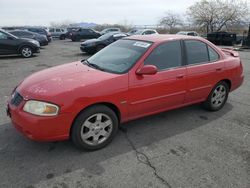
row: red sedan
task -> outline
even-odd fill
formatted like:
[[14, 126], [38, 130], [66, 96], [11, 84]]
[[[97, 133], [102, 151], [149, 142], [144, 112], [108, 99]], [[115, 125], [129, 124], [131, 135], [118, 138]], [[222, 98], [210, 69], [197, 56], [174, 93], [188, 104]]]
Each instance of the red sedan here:
[[85, 60], [62, 65], [38, 72], [23, 80], [14, 90], [7, 106], [7, 112], [11, 119], [13, 124], [18, 130], [31, 139], [39, 141], [53, 141], [71, 139], [78, 147], [92, 150], [101, 148], [108, 144], [116, 134], [119, 124], [135, 119], [149, 115], [197, 103], [203, 103], [206, 109], [213, 111], [221, 110], [227, 100], [229, 92], [234, 90], [242, 84], [244, 78], [242, 64], [237, 52], [218, 48], [203, 38], [177, 35], [150, 35], [148, 36], [134, 36], [122, 39], [110, 45], [91, 57]]

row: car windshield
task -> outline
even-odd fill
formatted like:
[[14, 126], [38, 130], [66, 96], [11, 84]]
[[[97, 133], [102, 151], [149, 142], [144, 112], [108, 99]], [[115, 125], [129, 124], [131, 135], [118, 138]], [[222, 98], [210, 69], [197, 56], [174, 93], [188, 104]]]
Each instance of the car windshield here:
[[109, 39], [112, 35], [117, 34], [119, 33], [117, 32], [112, 32], [105, 34], [99, 37], [100, 40], [105, 40]]
[[137, 30], [137, 31], [132, 34], [138, 35], [141, 35], [142, 34], [144, 30]]
[[100, 68], [101, 70], [105, 71], [119, 74], [127, 72], [136, 62], [147, 50], [151, 45], [153, 43], [149, 42], [145, 42], [133, 40], [120, 40], [108, 46], [94, 55], [87, 59], [88, 63], [93, 65], [93, 64]]
[[127, 33], [132, 34], [133, 34], [137, 32], [139, 30], [132, 30]]
[[14, 38], [16, 39], [20, 38], [10, 33], [7, 33], [7, 35], [9, 35]]
[[177, 35], [187, 35], [187, 32], [178, 32]]
[[102, 33], [106, 33], [104, 32], [108, 31], [108, 29], [104, 29], [100, 32]]

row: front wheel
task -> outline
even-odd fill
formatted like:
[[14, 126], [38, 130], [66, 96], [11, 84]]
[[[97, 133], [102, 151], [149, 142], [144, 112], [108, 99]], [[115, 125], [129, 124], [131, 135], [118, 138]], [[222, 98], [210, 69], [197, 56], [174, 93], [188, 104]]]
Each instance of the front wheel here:
[[31, 47], [27, 46], [23, 46], [25, 47], [22, 47], [20, 51], [22, 56], [26, 58], [28, 58], [32, 56], [33, 56], [33, 52]]
[[217, 84], [216, 85], [212, 90], [207, 99], [204, 103], [204, 107], [208, 110], [213, 111], [217, 111], [221, 109], [225, 104], [227, 100], [229, 92], [229, 87], [227, 83], [223, 81], [222, 81]]
[[76, 119], [73, 125], [71, 132], [71, 139], [73, 142], [79, 149], [94, 150], [100, 149], [104, 147], [111, 142], [115, 135], [118, 129], [118, 119], [116, 115], [113, 110], [112, 110], [106, 106], [102, 105], [97, 105], [99, 106], [94, 106], [87, 109], [80, 113], [80, 114]]

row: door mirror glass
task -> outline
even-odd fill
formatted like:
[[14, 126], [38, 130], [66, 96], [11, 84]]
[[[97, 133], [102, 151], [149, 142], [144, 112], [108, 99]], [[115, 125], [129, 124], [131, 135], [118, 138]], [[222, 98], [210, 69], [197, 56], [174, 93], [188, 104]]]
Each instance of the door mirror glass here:
[[156, 66], [152, 65], [144, 65], [144, 66], [136, 71], [136, 74], [139, 75], [153, 75], [157, 73], [157, 71], [158, 71]]

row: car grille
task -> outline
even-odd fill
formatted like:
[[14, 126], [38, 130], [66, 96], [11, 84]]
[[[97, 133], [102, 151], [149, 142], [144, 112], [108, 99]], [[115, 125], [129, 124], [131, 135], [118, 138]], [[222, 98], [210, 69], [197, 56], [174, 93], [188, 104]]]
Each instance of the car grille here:
[[14, 92], [11, 100], [11, 104], [15, 106], [18, 106], [23, 100], [23, 98], [19, 93], [15, 91], [15, 94]]

